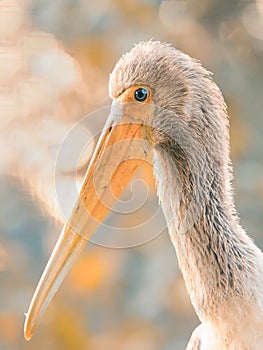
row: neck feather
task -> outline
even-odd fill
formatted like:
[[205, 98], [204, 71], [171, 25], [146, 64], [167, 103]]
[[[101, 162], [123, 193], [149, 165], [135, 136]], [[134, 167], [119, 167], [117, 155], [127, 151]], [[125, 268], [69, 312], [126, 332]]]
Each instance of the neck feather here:
[[[198, 159], [198, 154], [195, 155], [195, 166], [189, 166], [184, 152], [174, 144], [172, 145], [160, 146], [156, 148], [154, 160], [158, 194], [167, 222], [170, 235], [176, 250], [179, 263], [189, 293], [193, 304], [199, 317], [203, 322], [217, 319], [219, 323], [229, 312], [229, 307], [235, 305], [239, 306], [241, 314], [247, 311], [241, 309], [241, 304], [254, 302], [257, 306], [263, 310], [261, 289], [263, 259], [261, 251], [257, 248], [239, 225], [233, 202], [229, 184], [231, 176], [228, 172], [229, 165], [210, 162], [204, 170], [204, 162], [197, 160], [206, 157], [203, 153]], [[207, 169], [212, 166], [215, 169]]]

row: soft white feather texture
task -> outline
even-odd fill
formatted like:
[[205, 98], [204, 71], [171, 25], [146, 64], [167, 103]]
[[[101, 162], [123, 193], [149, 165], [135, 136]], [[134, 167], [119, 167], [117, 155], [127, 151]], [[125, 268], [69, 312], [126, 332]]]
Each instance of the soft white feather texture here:
[[171, 238], [176, 250], [181, 270], [194, 307], [202, 323], [193, 334], [186, 350], [263, 350], [263, 255], [241, 227], [234, 205], [231, 186], [232, 170], [229, 154], [229, 124], [224, 100], [220, 91], [207, 71], [195, 60], [165, 43], [150, 41], [138, 44], [128, 53], [122, 56], [111, 74], [109, 88], [111, 97], [115, 98], [130, 86], [144, 84], [151, 88], [156, 109], [153, 119], [153, 135], [155, 142], [155, 155], [154, 160], [158, 194], [167, 222]]

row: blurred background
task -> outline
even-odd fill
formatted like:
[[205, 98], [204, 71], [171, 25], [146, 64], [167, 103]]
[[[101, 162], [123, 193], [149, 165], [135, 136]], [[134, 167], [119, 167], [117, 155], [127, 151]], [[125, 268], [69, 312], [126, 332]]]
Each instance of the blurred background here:
[[[102, 350], [106, 349], [183, 350], [192, 331], [198, 322], [188, 297], [177, 264], [176, 255], [165, 230], [147, 243], [128, 249], [113, 249], [90, 243], [63, 284], [49, 308], [36, 334], [28, 344], [23, 338], [24, 313], [27, 309], [38, 280], [62, 226], [57, 206], [54, 179], [57, 152], [61, 143], [73, 125], [86, 115], [110, 103], [107, 90], [109, 74], [122, 53], [130, 50], [134, 43], [152, 38], [168, 42], [201, 61], [205, 67], [214, 73], [214, 79], [222, 90], [229, 108], [231, 127], [231, 149], [234, 166], [236, 202], [241, 218], [241, 223], [259, 246], [263, 249], [263, 120], [263, 1], [211, 0], [196, 1], [128, 0], [99, 0], [92, 2], [81, 0], [31, 0], [9, 1], [1, 0], [0, 5], [0, 163], [1, 167], [0, 188], [1, 207], [0, 214], [0, 350], [48, 349], [52, 350], [91, 349]], [[107, 224], [120, 227], [133, 227], [158, 208], [150, 165], [146, 165], [139, 176], [148, 182], [148, 205], [138, 214], [109, 216]], [[71, 149], [56, 177], [65, 192], [65, 202], [72, 204], [71, 194], [68, 188], [72, 161], [79, 155], [77, 146], [80, 141], [93, 139], [88, 126], [81, 126], [76, 141], [76, 149]], [[86, 167], [93, 145], [91, 141], [78, 165], [80, 177]], [[141, 191], [135, 191], [134, 195], [140, 196]]]

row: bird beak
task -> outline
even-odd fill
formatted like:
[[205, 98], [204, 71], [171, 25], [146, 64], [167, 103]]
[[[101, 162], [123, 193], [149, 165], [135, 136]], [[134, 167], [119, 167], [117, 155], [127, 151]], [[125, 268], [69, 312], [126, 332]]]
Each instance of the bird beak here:
[[66, 222], [33, 296], [25, 321], [24, 334], [26, 341], [31, 338], [47, 307], [72, 265], [79, 255], [96, 229], [105, 217], [126, 186], [133, 176], [136, 170], [147, 157], [150, 149], [150, 144], [147, 140], [151, 130], [145, 123], [151, 113], [151, 104], [146, 104], [113, 102], [110, 114], [102, 132], [90, 163], [78, 198], [69, 220]]

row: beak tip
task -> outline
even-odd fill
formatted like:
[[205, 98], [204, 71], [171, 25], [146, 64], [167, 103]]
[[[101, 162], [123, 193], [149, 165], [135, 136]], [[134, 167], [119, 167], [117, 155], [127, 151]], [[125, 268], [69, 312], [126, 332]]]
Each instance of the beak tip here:
[[24, 333], [24, 337], [26, 341], [30, 341], [32, 336], [30, 333]]
[[30, 341], [32, 337], [32, 335], [30, 331], [24, 331], [24, 337], [26, 341]]
[[32, 338], [33, 334], [32, 327], [29, 326], [28, 321], [28, 316], [29, 315], [25, 314], [26, 317], [24, 327], [24, 337], [26, 341], [28, 341]]

